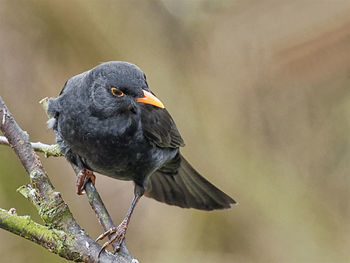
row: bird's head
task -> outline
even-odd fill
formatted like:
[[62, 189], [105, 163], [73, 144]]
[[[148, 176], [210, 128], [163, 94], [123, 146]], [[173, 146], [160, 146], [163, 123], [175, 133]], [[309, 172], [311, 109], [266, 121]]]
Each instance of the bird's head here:
[[[164, 106], [160, 100], [150, 91], [147, 84], [145, 75], [136, 65], [129, 63], [116, 61], [103, 63], [84, 74], [84, 82], [82, 80], [80, 92], [90, 101], [89, 105], [92, 112], [101, 117], [108, 117], [120, 113], [136, 113], [139, 111], [141, 104], [147, 104], [152, 105], [158, 108], [164, 108]], [[72, 80], [70, 84], [74, 85], [74, 80]], [[66, 85], [70, 85], [69, 81]]]

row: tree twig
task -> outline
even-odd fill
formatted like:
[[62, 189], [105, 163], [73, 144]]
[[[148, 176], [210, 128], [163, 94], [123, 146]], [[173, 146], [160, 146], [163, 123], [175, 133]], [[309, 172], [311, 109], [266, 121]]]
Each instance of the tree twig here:
[[[101, 254], [98, 260], [98, 256], [101, 246], [85, 233], [73, 217], [67, 205], [62, 198], [60, 193], [55, 190], [48, 177], [41, 163], [39, 158], [35, 153], [29, 140], [28, 134], [21, 129], [16, 122], [7, 108], [0, 96], [0, 129], [8, 140], [8, 144], [13, 148], [30, 177], [30, 184], [20, 187], [19, 192], [32, 202], [37, 209], [39, 214], [46, 226], [39, 225], [26, 217], [20, 217], [0, 209], [0, 227], [18, 235], [23, 236], [32, 241], [47, 248], [51, 251], [67, 259], [75, 261], [94, 262], [116, 262], [123, 263], [132, 262], [131, 257], [126, 258], [119, 254], [115, 255], [107, 252]], [[56, 242], [54, 237], [62, 237], [61, 242]], [[25, 222], [29, 223], [28, 225], [22, 224]]]
[[[63, 156], [63, 154], [61, 153], [57, 144], [51, 145], [46, 144], [39, 142], [31, 142], [31, 145], [34, 150], [34, 151], [44, 153], [46, 158], [51, 156], [58, 157]], [[0, 136], [0, 145], [6, 145], [10, 146], [10, 145], [6, 137], [4, 136]]]

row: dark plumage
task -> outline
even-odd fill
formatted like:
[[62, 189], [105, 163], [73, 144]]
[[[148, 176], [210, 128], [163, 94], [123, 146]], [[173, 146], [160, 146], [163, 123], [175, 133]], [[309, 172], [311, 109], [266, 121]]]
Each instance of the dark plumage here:
[[213, 185], [195, 171], [179, 152], [179, 147], [184, 146], [183, 140], [173, 120], [168, 112], [152, 94], [148, 86], [144, 73], [135, 65], [125, 62], [106, 62], [92, 69], [69, 79], [57, 99], [50, 98], [48, 108], [49, 115], [55, 120], [50, 122], [55, 132], [58, 145], [68, 160], [80, 168], [98, 172], [113, 178], [124, 180], [131, 180], [135, 182], [135, 194], [139, 196], [144, 194], [157, 200], [168, 204], [188, 208], [207, 210], [229, 208], [235, 201]]

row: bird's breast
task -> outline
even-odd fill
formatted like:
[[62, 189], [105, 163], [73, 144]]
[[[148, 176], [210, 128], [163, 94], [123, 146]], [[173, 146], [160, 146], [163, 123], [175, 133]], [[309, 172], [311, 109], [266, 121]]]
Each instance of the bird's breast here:
[[60, 127], [63, 138], [74, 154], [77, 154], [87, 167], [97, 172], [117, 179], [126, 180], [142, 181], [145, 177], [161, 165], [163, 158], [161, 149], [149, 143], [143, 135], [140, 120], [129, 118], [100, 119], [89, 116], [85, 118], [79, 118], [79, 121], [69, 118], [62, 119], [60, 123]]

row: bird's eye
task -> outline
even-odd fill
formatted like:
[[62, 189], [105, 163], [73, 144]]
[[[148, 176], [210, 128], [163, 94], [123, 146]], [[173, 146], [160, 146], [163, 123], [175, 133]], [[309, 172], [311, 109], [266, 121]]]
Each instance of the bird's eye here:
[[111, 87], [111, 92], [114, 96], [118, 97], [122, 97], [124, 94], [121, 90], [115, 87]]

